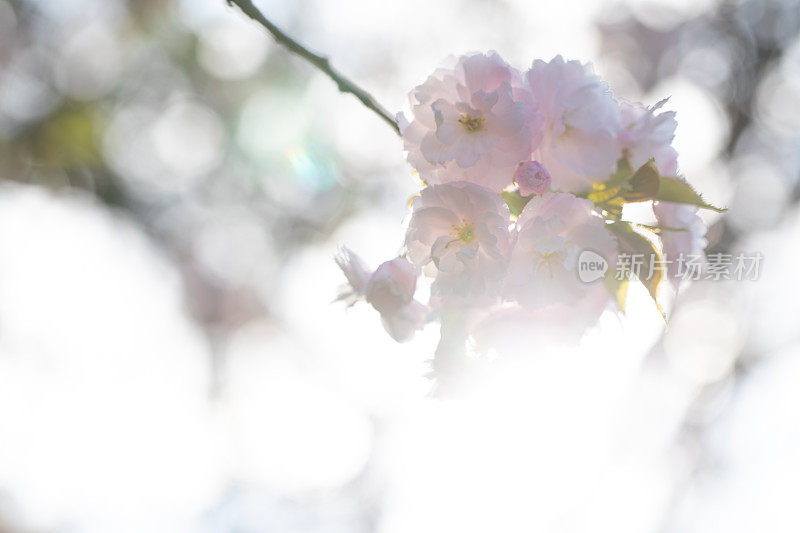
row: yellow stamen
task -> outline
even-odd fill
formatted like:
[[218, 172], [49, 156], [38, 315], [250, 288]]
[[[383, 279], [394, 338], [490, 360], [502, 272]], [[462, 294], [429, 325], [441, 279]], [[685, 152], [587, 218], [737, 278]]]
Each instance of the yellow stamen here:
[[463, 114], [459, 120], [459, 124], [460, 122], [470, 134], [471, 133], [482, 130], [483, 129], [484, 123], [484, 119], [481, 117], [477, 117], [473, 118], [466, 114]]
[[547, 268], [551, 278], [553, 277], [552, 263], [554, 259], [557, 259], [558, 252], [545, 251], [547, 252], [539, 253], [539, 254], [544, 264]]
[[449, 242], [447, 246], [459, 242], [466, 244], [472, 244], [476, 239], [474, 232], [474, 226], [470, 223], [462, 219], [461, 224], [452, 226], [453, 230], [454, 231], [450, 234], [455, 238]]

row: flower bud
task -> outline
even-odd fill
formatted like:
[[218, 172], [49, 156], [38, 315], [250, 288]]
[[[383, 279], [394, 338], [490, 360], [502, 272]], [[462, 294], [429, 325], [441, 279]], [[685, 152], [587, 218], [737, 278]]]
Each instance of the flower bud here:
[[520, 196], [528, 196], [532, 194], [541, 195], [547, 191], [551, 182], [551, 177], [547, 170], [538, 161], [527, 161], [519, 165], [514, 175], [514, 181], [518, 184]]
[[372, 274], [364, 264], [359, 256], [346, 247], [342, 247], [339, 252], [335, 257], [335, 261], [347, 278], [347, 282], [340, 288], [340, 292], [337, 300], [345, 301], [349, 307], [365, 297], [366, 286]]
[[367, 301], [377, 310], [381, 313], [393, 313], [411, 302], [416, 288], [417, 276], [416, 267], [403, 257], [398, 257], [380, 265], [366, 284], [365, 291]]
[[423, 328], [427, 319], [428, 311], [426, 307], [416, 300], [412, 300], [410, 303], [390, 313], [382, 313], [381, 316], [384, 327], [391, 337], [398, 342], [405, 342], [411, 339], [416, 331]]

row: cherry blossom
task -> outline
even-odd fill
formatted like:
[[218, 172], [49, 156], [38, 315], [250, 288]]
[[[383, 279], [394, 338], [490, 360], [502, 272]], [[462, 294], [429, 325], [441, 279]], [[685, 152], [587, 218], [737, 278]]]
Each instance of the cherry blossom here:
[[341, 290], [338, 299], [346, 301], [350, 306], [361, 300], [366, 300], [379, 312], [385, 329], [396, 341], [401, 342], [409, 340], [417, 330], [421, 329], [427, 321], [428, 311], [424, 305], [412, 298], [416, 290], [417, 274], [416, 268], [402, 256], [383, 263], [373, 272], [366, 267], [360, 257], [347, 248], [343, 246], [335, 259], [348, 281]]
[[364, 264], [360, 257], [348, 248], [343, 246], [334, 258], [337, 264], [345, 275], [347, 283], [341, 286], [337, 300], [343, 300], [350, 306], [354, 305], [358, 300], [364, 299], [366, 286], [372, 274], [372, 273]]
[[496, 292], [504, 276], [511, 242], [509, 230], [509, 212], [501, 197], [490, 190], [474, 184], [463, 182], [435, 185], [425, 188], [413, 204], [413, 211], [406, 236], [406, 247], [409, 259], [417, 265], [423, 268], [425, 273], [436, 278], [434, 290], [442, 294], [460, 294], [466, 297], [479, 297]]
[[668, 263], [667, 267], [670, 280], [674, 286], [678, 286], [679, 276], [678, 266], [682, 255], [684, 260], [688, 261], [690, 256], [696, 256], [695, 261], [704, 262], [703, 252], [707, 244], [705, 237], [708, 228], [698, 214], [699, 209], [695, 206], [668, 202], [655, 202], [653, 209], [659, 224], [664, 228], [660, 236], [664, 254]]
[[518, 95], [522, 92], [520, 74], [506, 63], [494, 52], [461, 56], [454, 69], [438, 69], [409, 95], [412, 117], [411, 122], [401, 113], [398, 118], [409, 162], [426, 183], [435, 184], [467, 180], [497, 191], [501, 190], [510, 184], [516, 164], [529, 159], [533, 130], [539, 130], [541, 119], [533, 111], [527, 99]]
[[[607, 310], [617, 310], [625, 304], [617, 257], [621, 246], [646, 252], [654, 245], [666, 254], [670, 281], [677, 286], [680, 255], [701, 255], [705, 247], [706, 226], [698, 215], [698, 207], [715, 209], [677, 177], [677, 151], [671, 146], [677, 124], [674, 111], [663, 111], [666, 99], [651, 107], [617, 100], [589, 65], [557, 56], [548, 62], [537, 59], [523, 76], [494, 53], [461, 55], [453, 68], [439, 68], [411, 93], [411, 120], [401, 113], [397, 120], [409, 161], [424, 184], [413, 202], [405, 238], [405, 257], [397, 257], [370, 271], [350, 250], [343, 249], [338, 261], [349, 282], [339, 298], [350, 303], [364, 299], [379, 311], [385, 329], [398, 341], [407, 340], [428, 321], [442, 325], [432, 367], [439, 379], [463, 368], [465, 346], [507, 355], [525, 353], [524, 346], [548, 347], [576, 344]], [[621, 217], [626, 203], [652, 201], [657, 226], [637, 225]], [[414, 299], [419, 272], [432, 279], [427, 306]], [[625, 173], [619, 159], [623, 157], [633, 172], [653, 160], [659, 172]], [[658, 288], [641, 279], [655, 300]], [[656, 201], [659, 197], [688, 202], [684, 204]]]
[[519, 193], [523, 196], [528, 196], [532, 194], [543, 195], [548, 189], [552, 180], [548, 171], [538, 161], [527, 161], [519, 165], [514, 176], [514, 182], [519, 186]]
[[673, 176], [677, 173], [677, 152], [671, 145], [677, 125], [675, 118], [675, 112], [671, 111], [656, 113], [669, 100], [665, 98], [650, 108], [643, 105], [626, 102], [620, 102], [622, 128], [618, 136], [618, 140], [623, 154], [628, 160], [631, 166], [635, 169], [645, 164], [649, 159], [654, 158], [656, 167], [662, 175]]
[[423, 327], [427, 320], [428, 314], [428, 308], [424, 305], [416, 300], [412, 300], [411, 302], [390, 313], [382, 313], [381, 316], [383, 326], [393, 339], [399, 342], [405, 342], [411, 339], [415, 333]]
[[539, 147], [533, 146], [535, 158], [546, 166], [552, 176], [554, 190], [577, 193], [587, 191], [593, 182], [603, 181], [612, 173], [621, 152], [616, 140], [621, 127], [619, 107], [605, 83], [593, 73], [590, 66], [576, 61], [565, 61], [560, 55], [548, 62], [536, 60], [525, 74], [525, 79], [538, 112], [544, 116], [543, 138]]
[[374, 308], [383, 314], [390, 314], [411, 303], [415, 292], [418, 274], [415, 266], [403, 257], [398, 257], [392, 260], [382, 263], [370, 277], [364, 288], [366, 299]]
[[601, 282], [585, 283], [578, 276], [578, 258], [583, 250], [591, 250], [604, 258], [611, 265], [617, 250], [616, 240], [606, 228], [603, 219], [593, 211], [594, 204], [589, 200], [579, 198], [567, 193], [550, 193], [540, 197], [535, 197], [527, 204], [516, 223], [517, 238], [511, 256], [505, 294], [527, 308], [539, 309], [556, 303], [574, 305], [599, 287], [601, 293], [604, 289]]
[[[610, 307], [609, 295], [600, 285], [587, 292], [586, 297], [573, 304], [554, 303], [545, 307], [535, 309], [515, 304], [495, 306], [471, 327], [471, 336], [475, 341], [477, 351], [481, 353], [493, 352], [506, 357], [521, 356], [529, 356], [532, 346], [538, 351], [577, 345], [585, 333], [592, 327], [596, 325], [603, 312]], [[521, 349], [522, 345], [529, 348]]]

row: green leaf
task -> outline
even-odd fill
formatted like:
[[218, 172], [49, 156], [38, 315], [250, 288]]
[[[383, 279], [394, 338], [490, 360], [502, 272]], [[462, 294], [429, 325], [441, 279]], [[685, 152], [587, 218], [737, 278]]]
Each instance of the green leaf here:
[[[659, 251], [652, 240], [637, 232], [633, 228], [628, 222], [614, 222], [606, 226], [618, 237], [621, 251], [631, 254], [641, 254], [645, 268], [649, 269], [649, 265], [654, 264], [662, 264], [663, 259]], [[639, 276], [639, 281], [646, 287], [652, 299], [665, 320], [666, 320], [666, 315], [658, 300], [658, 291], [660, 283], [663, 278], [663, 274], [662, 270], [655, 268], [650, 279], [643, 279]]]
[[534, 195], [532, 195], [525, 197], [520, 195], [518, 191], [502, 191], [501, 195], [508, 207], [512, 215], [516, 218], [518, 217], [524, 208]]
[[660, 225], [652, 225], [640, 223], [630, 223], [633, 225], [650, 231], [657, 235], [661, 235], [664, 231], [683, 232], [689, 231], [687, 228], [677, 228], [668, 226]]
[[585, 196], [598, 205], [605, 204], [618, 197], [621, 191], [621, 187], [606, 187], [602, 183], [594, 186], [592, 191]]
[[618, 160], [617, 165], [617, 171], [605, 182], [599, 183], [595, 183], [591, 192], [588, 193], [584, 196], [599, 205], [615, 199], [624, 191], [630, 188], [628, 182], [633, 175], [629, 162], [624, 158]]
[[660, 175], [654, 164], [652, 159], [633, 173], [626, 158], [618, 160], [616, 173], [611, 176], [606, 182], [594, 184], [591, 192], [587, 193], [585, 197], [591, 200], [599, 207], [605, 211], [610, 219], [618, 221], [621, 216], [623, 203], [629, 202], [639, 202], [653, 199], [658, 192]]
[[582, 196], [592, 201], [601, 209], [606, 212], [606, 217], [615, 220], [619, 220], [622, 213], [622, 207], [625, 202], [622, 193], [622, 187], [618, 186], [616, 187], [608, 188], [603, 184], [595, 184], [592, 191]]
[[605, 184], [609, 187], [614, 187], [628, 181], [633, 174], [630, 164], [626, 158], [620, 158], [617, 163], [617, 170]]
[[636, 171], [629, 180], [630, 190], [626, 191], [623, 196], [626, 201], [631, 202], [637, 202], [650, 200], [656, 197], [660, 188], [660, 175], [652, 159], [636, 170]]
[[660, 187], [655, 199], [661, 201], [694, 205], [703, 208], [712, 210], [718, 212], [723, 212], [727, 209], [716, 207], [705, 202], [702, 197], [689, 183], [682, 179], [677, 177], [662, 177]]

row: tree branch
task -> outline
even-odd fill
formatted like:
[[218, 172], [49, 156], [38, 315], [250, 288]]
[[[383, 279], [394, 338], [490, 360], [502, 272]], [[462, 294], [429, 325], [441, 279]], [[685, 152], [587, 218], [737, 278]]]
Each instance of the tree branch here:
[[250, 18], [264, 26], [277, 42], [293, 53], [300, 56], [324, 73], [336, 83], [340, 92], [352, 94], [368, 108], [374, 112], [389, 125], [400, 136], [399, 126], [393, 116], [368, 93], [353, 82], [340, 74], [332, 68], [328, 58], [315, 54], [289, 36], [264, 16], [262, 12], [249, 0], [226, 0], [230, 6], [235, 5]]

